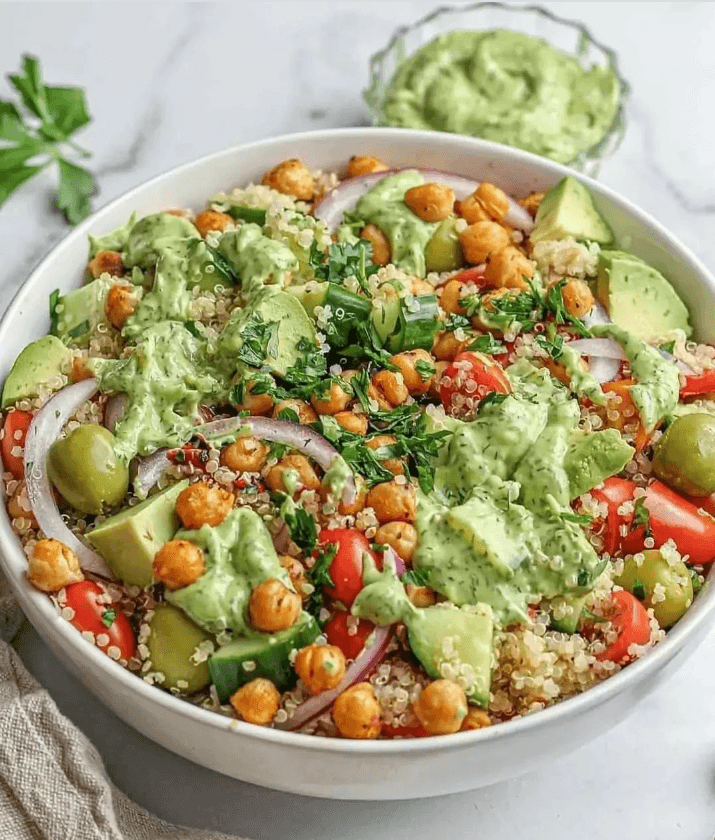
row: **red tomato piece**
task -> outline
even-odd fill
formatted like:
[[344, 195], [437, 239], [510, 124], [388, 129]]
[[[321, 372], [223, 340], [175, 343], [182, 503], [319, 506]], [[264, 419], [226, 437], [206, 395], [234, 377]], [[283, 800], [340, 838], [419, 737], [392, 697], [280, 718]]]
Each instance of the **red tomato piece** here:
[[33, 417], [32, 413], [12, 409], [7, 413], [3, 427], [2, 440], [1, 444], [2, 460], [5, 470], [11, 473], [16, 480], [21, 480], [24, 475], [23, 456], [12, 453], [18, 448], [23, 449], [27, 433]]
[[323, 630], [329, 643], [339, 648], [348, 660], [354, 660], [359, 656], [365, 646], [366, 640], [376, 627], [371, 621], [364, 619], [358, 619], [351, 617], [349, 613], [344, 611], [339, 611], [334, 614], [325, 625]]
[[452, 363], [445, 369], [440, 386], [440, 398], [446, 410], [460, 409], [466, 397], [478, 402], [493, 392], [507, 394], [511, 392], [511, 387], [506, 374], [500, 364], [487, 355], [473, 351], [466, 351], [458, 354]]
[[120, 651], [122, 660], [131, 658], [136, 653], [136, 640], [129, 621], [116, 604], [99, 602], [99, 597], [105, 594], [103, 588], [93, 581], [86, 580], [66, 586], [66, 606], [74, 610], [74, 616], [71, 622], [79, 631], [89, 631], [96, 637], [107, 635], [110, 641], [98, 646], [105, 654], [111, 646], [116, 646]]
[[187, 443], [181, 448], [172, 450], [168, 453], [168, 457], [172, 462], [182, 464], [188, 464], [201, 471], [205, 471], [206, 465], [209, 459], [209, 453], [208, 449], [202, 449]]
[[484, 283], [484, 266], [477, 266], [475, 267], [471, 267], [449, 278], [449, 281], [456, 280], [464, 284], [473, 283], [480, 288]]
[[615, 393], [622, 399], [616, 411], [617, 415], [615, 420], [608, 416], [609, 412], [613, 413], [612, 409], [606, 410], [602, 409], [599, 413], [606, 426], [622, 431], [626, 427], [630, 430], [635, 427], [634, 444], [637, 452], [641, 452], [649, 441], [650, 437], [642, 423], [637, 409], [630, 395], [630, 388], [636, 383], [634, 379], [625, 379], [603, 383], [602, 390], [607, 393]]
[[700, 396], [715, 392], [715, 370], [708, 370], [701, 374], [686, 377], [685, 383], [680, 390], [680, 397], [686, 397]]
[[702, 497], [691, 496], [683, 494], [683, 498], [690, 502], [692, 504], [698, 509], [704, 510], [713, 517], [715, 517], [715, 493], [711, 494], [713, 495]]
[[621, 532], [621, 525], [630, 526], [633, 517], [632, 513], [625, 516], [618, 511], [622, 504], [633, 499], [635, 494], [636, 486], [632, 481], [616, 477], [610, 477], [605, 480], [602, 487], [593, 489], [590, 494], [598, 501], [607, 504], [608, 508], [605, 520], [606, 527], [602, 536], [604, 543], [604, 551], [613, 556], [617, 553], [623, 539]]
[[329, 573], [334, 586], [324, 588], [324, 592], [330, 597], [342, 602], [346, 607], [350, 607], [363, 587], [362, 573], [363, 569], [363, 555], [366, 553], [373, 558], [379, 567], [381, 565], [370, 549], [370, 545], [363, 533], [354, 529], [343, 528], [339, 529], [322, 529], [318, 540], [322, 548], [332, 544], [337, 545], [337, 550], [329, 568]]
[[618, 631], [618, 638], [602, 652], [596, 655], [599, 660], [608, 660], [621, 664], [630, 660], [628, 649], [632, 644], [643, 645], [650, 640], [650, 627], [647, 613], [640, 601], [627, 591], [619, 591], [613, 593], [611, 597], [614, 609], [614, 615], [610, 618], [613, 628]]
[[383, 722], [382, 729], [382, 734], [392, 737], [397, 736], [407, 738], [428, 737], [429, 734], [417, 720], [414, 723], [403, 726], [395, 726], [389, 725]]

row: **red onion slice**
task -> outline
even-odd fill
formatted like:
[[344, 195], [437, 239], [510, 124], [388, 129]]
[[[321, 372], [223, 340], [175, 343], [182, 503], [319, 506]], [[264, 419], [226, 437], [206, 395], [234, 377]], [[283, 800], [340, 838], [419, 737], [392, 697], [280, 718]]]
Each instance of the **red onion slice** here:
[[67, 527], [56, 504], [46, 469], [46, 461], [50, 447], [58, 439], [63, 427], [80, 406], [94, 395], [98, 389], [97, 380], [92, 378], [64, 388], [48, 400], [35, 416], [28, 430], [25, 446], [24, 465], [28, 498], [35, 518], [42, 532], [49, 538], [59, 540], [75, 552], [83, 570], [108, 578], [114, 578], [102, 557], [86, 545]]
[[295, 713], [284, 722], [274, 724], [275, 728], [285, 730], [296, 730], [320, 715], [333, 704], [337, 696], [354, 684], [362, 680], [382, 659], [394, 635], [394, 624], [383, 627], [376, 627], [371, 636], [371, 641], [348, 668], [342, 680], [336, 688], [309, 699], [296, 709]]
[[129, 404], [129, 396], [125, 393], [119, 393], [108, 400], [105, 410], [104, 419], [104, 425], [110, 432], [114, 433], [116, 427], [119, 422], [124, 416]]
[[[342, 182], [333, 190], [326, 194], [316, 206], [314, 212], [316, 218], [325, 222], [328, 228], [332, 230], [341, 224], [344, 212], [353, 208], [359, 199], [384, 177], [396, 174], [406, 169], [398, 169], [373, 173], [348, 179]], [[444, 184], [452, 188], [457, 199], [462, 199], [471, 194], [479, 187], [480, 182], [457, 175], [437, 170], [408, 167], [412, 171], [417, 171], [426, 181]], [[510, 197], [508, 197], [510, 206], [505, 217], [507, 223], [528, 233], [533, 229], [534, 223], [529, 213]]]
[[580, 353], [592, 359], [597, 358], [601, 358], [611, 360], [626, 360], [627, 357], [621, 345], [612, 339], [606, 338], [588, 338], [584, 339], [579, 339], [568, 342], [568, 346]]

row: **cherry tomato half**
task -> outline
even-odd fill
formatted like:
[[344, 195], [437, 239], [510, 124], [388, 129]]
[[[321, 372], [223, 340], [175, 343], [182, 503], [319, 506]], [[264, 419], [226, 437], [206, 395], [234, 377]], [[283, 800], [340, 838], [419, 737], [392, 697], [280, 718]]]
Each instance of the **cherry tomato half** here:
[[650, 437], [642, 423], [637, 409], [630, 395], [630, 389], [636, 382], [632, 379], [610, 381], [603, 384], [602, 389], [605, 393], [615, 393], [621, 400], [616, 411], [617, 417], [613, 419], [607, 415], [615, 413], [610, 409], [600, 411], [599, 413], [606, 426], [622, 431], [626, 425], [630, 427], [636, 426], [634, 440], [634, 445], [637, 452], [641, 452], [648, 442]]
[[644, 645], [650, 640], [650, 627], [647, 613], [642, 603], [629, 592], [625, 591], [619, 591], [612, 594], [611, 598], [614, 609], [614, 615], [610, 618], [613, 628], [618, 631], [618, 638], [602, 652], [596, 655], [599, 660], [608, 660], [621, 664], [630, 660], [628, 649], [631, 644]]
[[373, 632], [375, 626], [370, 620], [352, 618], [349, 613], [344, 611], [339, 611], [334, 614], [324, 626], [323, 631], [329, 643], [339, 648], [348, 660], [355, 660], [362, 651], [369, 635]]
[[96, 638], [102, 635], [108, 636], [109, 642], [98, 646], [105, 654], [111, 646], [116, 646], [120, 651], [122, 660], [131, 658], [136, 653], [136, 641], [129, 620], [115, 604], [106, 604], [98, 601], [99, 597], [105, 594], [103, 589], [93, 581], [86, 580], [66, 586], [66, 606], [74, 610], [74, 616], [71, 622], [79, 631], [90, 631]]
[[456, 280], [464, 284], [472, 283], [481, 288], [484, 284], [484, 278], [485, 266], [477, 266], [468, 268], [449, 278], [449, 281]]
[[623, 538], [621, 534], [621, 525], [630, 526], [633, 516], [619, 513], [619, 509], [623, 503], [633, 500], [636, 486], [632, 481], [616, 477], [610, 477], [604, 481], [602, 487], [592, 489], [591, 494], [599, 503], [606, 503], [608, 508], [605, 520], [605, 529], [602, 537], [604, 541], [604, 551], [613, 556], [618, 552]]
[[701, 374], [686, 377], [685, 383], [680, 390], [680, 396], [684, 398], [686, 397], [701, 396], [715, 392], [715, 370], [708, 370]]
[[6, 416], [3, 428], [1, 445], [2, 461], [5, 469], [11, 473], [16, 480], [21, 480], [24, 475], [23, 457], [13, 453], [17, 446], [23, 450], [28, 429], [31, 423], [33, 415], [28, 412], [11, 409]]
[[510, 393], [511, 387], [505, 372], [499, 363], [487, 355], [473, 351], [466, 351], [458, 354], [452, 363], [445, 369], [441, 382], [444, 383], [446, 378], [448, 384], [440, 384], [440, 398], [446, 410], [461, 408], [462, 400], [456, 397], [469, 398], [478, 402], [489, 394], [494, 392], [506, 394]]
[[414, 723], [402, 726], [393, 726], [383, 722], [382, 729], [382, 734], [392, 737], [416, 738], [417, 737], [427, 737], [429, 734], [417, 720]]
[[337, 551], [329, 566], [329, 573], [334, 585], [330, 587], [325, 587], [324, 592], [330, 597], [340, 601], [347, 607], [351, 606], [357, 596], [363, 587], [362, 573], [363, 569], [363, 556], [366, 552], [380, 565], [370, 549], [370, 545], [363, 533], [353, 529], [342, 528], [340, 529], [322, 529], [319, 538], [319, 544], [324, 548], [331, 544], [337, 545]]

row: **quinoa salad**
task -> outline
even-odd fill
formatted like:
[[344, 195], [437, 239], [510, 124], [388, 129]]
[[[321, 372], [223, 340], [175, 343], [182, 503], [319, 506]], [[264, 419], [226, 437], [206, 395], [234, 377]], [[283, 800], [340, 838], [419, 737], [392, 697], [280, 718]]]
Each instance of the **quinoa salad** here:
[[237, 721], [328, 737], [361, 739], [425, 737], [481, 728], [529, 714], [586, 691], [648, 652], [689, 609], [715, 556], [715, 348], [693, 342], [688, 310], [665, 275], [622, 247], [585, 186], [569, 175], [544, 194], [509, 196], [496, 184], [356, 155], [339, 172], [311, 170], [296, 158], [280, 162], [257, 183], [212, 196], [204, 209], [165, 209], [90, 239], [84, 283], [50, 296], [50, 332], [21, 351], [4, 384], [1, 450], [7, 511], [28, 558], [28, 579], [88, 641], [150, 685]]

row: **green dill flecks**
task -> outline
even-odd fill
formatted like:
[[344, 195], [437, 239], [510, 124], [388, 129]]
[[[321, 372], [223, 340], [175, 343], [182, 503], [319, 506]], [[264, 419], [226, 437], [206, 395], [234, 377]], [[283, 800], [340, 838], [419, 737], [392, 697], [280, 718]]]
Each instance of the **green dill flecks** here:
[[436, 368], [434, 364], [423, 359], [418, 359], [415, 364], [415, 368], [422, 381], [427, 381], [436, 373]]
[[69, 337], [73, 338], [77, 338], [87, 334], [90, 330], [90, 324], [88, 320], [85, 320], [77, 325], [68, 332]]
[[429, 586], [430, 574], [427, 569], [413, 568], [403, 574], [400, 580], [405, 585], [411, 584], [418, 587], [424, 587]]
[[297, 507], [291, 512], [286, 511], [282, 516], [290, 532], [291, 538], [302, 551], [309, 554], [313, 552], [317, 544], [317, 531], [315, 519], [306, 511], [302, 507]]
[[565, 521], [583, 525], [590, 525], [593, 521], [592, 517], [584, 514], [579, 514], [566, 512], [561, 514], [561, 518]]
[[465, 349], [471, 351], [475, 351], [491, 355], [502, 355], [508, 352], [506, 346], [501, 342], [497, 341], [491, 333], [479, 336], [470, 343]]
[[488, 394], [480, 401], [478, 408], [478, 414], [482, 414], [483, 410], [489, 406], [499, 404], [507, 398], [508, 394], [497, 392], [496, 391]]
[[117, 617], [117, 613], [115, 609], [110, 608], [105, 610], [102, 614], [101, 619], [102, 623], [108, 628], [112, 626]]
[[693, 593], [696, 594], [703, 588], [704, 583], [700, 574], [694, 569], [691, 569], [691, 580], [693, 589]]
[[54, 289], [49, 296], [49, 312], [51, 325], [50, 330], [52, 333], [56, 332], [58, 324], [58, 315], [56, 311], [60, 296], [59, 289]]
[[636, 578], [633, 582], [632, 587], [632, 593], [638, 600], [643, 601], [646, 599], [647, 594], [645, 586], [642, 581]]
[[650, 513], [648, 509], [645, 505], [645, 497], [640, 497], [635, 502], [632, 524], [632, 528], [636, 529], [641, 526], [644, 526], [644, 538], [652, 537], [652, 532], [650, 526]]
[[365, 240], [355, 243], [332, 243], [329, 248], [327, 254], [322, 253], [314, 241], [311, 248], [309, 263], [317, 279], [335, 283], [342, 285], [348, 277], [354, 276], [360, 288], [366, 295], [371, 296], [367, 280], [379, 270], [379, 266], [372, 262], [372, 245]]

